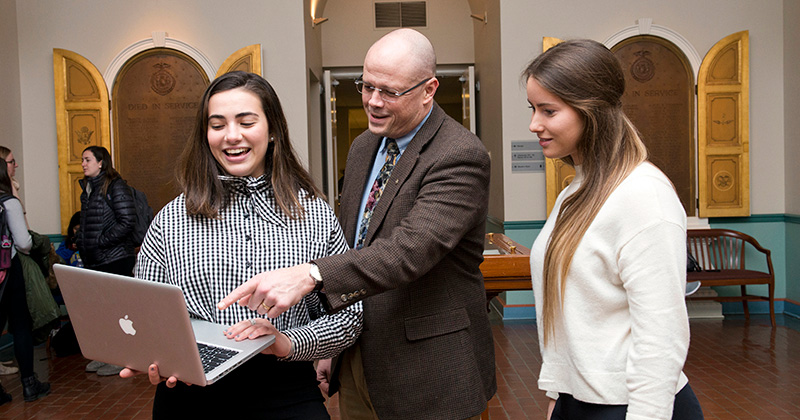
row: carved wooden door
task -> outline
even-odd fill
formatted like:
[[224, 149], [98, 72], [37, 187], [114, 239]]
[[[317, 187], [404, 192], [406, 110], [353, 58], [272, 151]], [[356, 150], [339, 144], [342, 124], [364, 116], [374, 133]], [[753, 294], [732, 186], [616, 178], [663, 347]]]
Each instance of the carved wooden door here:
[[699, 217], [750, 216], [749, 183], [749, 31], [742, 31], [728, 36], [720, 41], [709, 50], [700, 68], [698, 78], [698, 167], [699, 189]]
[[[749, 178], [749, 31], [743, 31], [725, 37], [709, 50], [701, 65], [698, 76], [698, 154], [698, 217], [722, 217], [745, 216], [750, 215]], [[574, 175], [574, 170], [559, 160], [546, 159], [547, 215], [551, 211], [558, 195], [569, 183]], [[544, 37], [543, 52], [560, 42], [557, 38]]]
[[102, 76], [93, 64], [79, 54], [61, 49], [53, 49], [54, 68], [55, 102], [57, 130], [60, 194], [61, 210], [60, 214], [62, 234], [66, 234], [66, 230], [71, 216], [81, 208], [80, 201], [81, 189], [78, 182], [84, 176], [81, 164], [81, 154], [86, 147], [94, 145], [111, 149], [108, 90]]

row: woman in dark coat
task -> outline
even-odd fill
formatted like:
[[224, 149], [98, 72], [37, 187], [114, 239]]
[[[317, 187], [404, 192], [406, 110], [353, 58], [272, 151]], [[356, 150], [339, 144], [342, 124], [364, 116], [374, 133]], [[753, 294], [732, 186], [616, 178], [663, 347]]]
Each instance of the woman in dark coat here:
[[104, 147], [90, 146], [84, 150], [82, 157], [82, 165], [85, 177], [79, 182], [83, 190], [81, 197], [81, 211], [80, 228], [77, 235], [77, 243], [86, 267], [95, 270], [131, 276], [135, 260], [135, 248], [126, 240], [133, 231], [136, 219], [133, 197], [128, 186], [113, 167], [109, 153]]
[[[130, 189], [117, 171], [113, 168], [110, 154], [106, 148], [98, 146], [90, 146], [83, 151], [81, 164], [84, 172], [84, 178], [79, 182], [83, 190], [81, 197], [80, 227], [76, 236], [76, 243], [85, 267], [94, 270], [128, 276], [132, 276], [133, 268], [135, 264], [135, 246], [126, 240], [133, 231], [136, 221], [135, 205]], [[87, 365], [86, 372], [96, 372], [102, 376], [116, 375], [122, 368], [93, 361]]]

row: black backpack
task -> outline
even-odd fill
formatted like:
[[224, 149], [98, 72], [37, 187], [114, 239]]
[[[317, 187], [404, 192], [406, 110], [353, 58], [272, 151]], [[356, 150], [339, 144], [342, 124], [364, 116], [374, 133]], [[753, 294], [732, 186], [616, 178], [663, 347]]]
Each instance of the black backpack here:
[[[154, 215], [154, 211], [148, 202], [145, 194], [126, 183], [126, 187], [129, 188], [133, 198], [135, 209], [136, 219], [133, 231], [128, 238], [128, 242], [135, 247], [139, 247], [142, 243], [151, 222], [152, 222]], [[106, 200], [110, 207], [111, 205], [110, 198], [108, 194], [104, 197]]]
[[130, 238], [131, 242], [137, 247], [141, 245], [154, 216], [154, 212], [152, 208], [148, 203], [146, 195], [142, 192], [130, 186], [129, 187], [133, 197], [136, 210], [137, 220]]
[[59, 329], [51, 339], [50, 344], [51, 347], [54, 351], [57, 357], [62, 357], [80, 353], [80, 348], [72, 324], [68, 321]]

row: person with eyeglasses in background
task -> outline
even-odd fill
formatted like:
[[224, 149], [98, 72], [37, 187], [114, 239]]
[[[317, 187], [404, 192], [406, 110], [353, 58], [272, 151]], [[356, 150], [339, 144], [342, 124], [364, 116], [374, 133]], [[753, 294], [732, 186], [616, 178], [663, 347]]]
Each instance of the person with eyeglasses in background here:
[[[19, 193], [21, 186], [19, 182], [15, 178], [16, 170], [19, 166], [11, 149], [5, 146], [0, 146], [0, 157], [6, 161], [7, 169], [11, 182], [13, 196], [19, 200], [23, 207], [23, 215], [27, 214]], [[26, 226], [27, 224], [27, 217], [26, 219]]]
[[[34, 371], [33, 321], [28, 306], [25, 280], [19, 255], [29, 253], [33, 244], [25, 219], [21, 202], [12, 195], [14, 190], [11, 180], [12, 163], [5, 166], [0, 165], [0, 196], [4, 213], [13, 245], [11, 249], [11, 265], [5, 271], [0, 279], [0, 330], [8, 323], [8, 329], [13, 337], [14, 356], [19, 364], [19, 368], [2, 365], [3, 374], [20, 372], [24, 402], [34, 401], [49, 394], [51, 388], [49, 383], [39, 381]], [[0, 405], [10, 402], [12, 398], [0, 385]], [[6, 161], [14, 159], [6, 147], [0, 146], [0, 153], [5, 154]]]
[[490, 158], [479, 138], [448, 116], [433, 99], [439, 84], [435, 76], [436, 57], [430, 41], [419, 32], [406, 28], [391, 32], [372, 45], [365, 57], [363, 75], [355, 82], [368, 118], [369, 129], [355, 139], [349, 151], [341, 196], [340, 221], [351, 249], [343, 254], [316, 259], [300, 265], [256, 275], [218, 304], [222, 310], [236, 302], [274, 318], [314, 290], [320, 291], [331, 314], [362, 301], [364, 306], [364, 329], [360, 339], [330, 366], [320, 362], [318, 376], [331, 395], [338, 387], [340, 412], [343, 419], [478, 419], [496, 390], [494, 346], [486, 309], [486, 297], [481, 269], [489, 192]]
[[[6, 162], [7, 168], [7, 172], [11, 181], [12, 195], [21, 201], [18, 194], [19, 184], [14, 178], [16, 169], [18, 166], [11, 150], [4, 146], [0, 146], [0, 155]], [[18, 368], [10, 365], [11, 361], [5, 361], [0, 364], [0, 375], [11, 375], [18, 372]], [[0, 324], [0, 332], [5, 325], [4, 318]], [[23, 208], [23, 216], [24, 214], [24, 206]]]
[[0, 146], [0, 158], [2, 158], [6, 161], [7, 167], [7, 171], [11, 180], [13, 195], [19, 199], [19, 195], [18, 193], [20, 186], [19, 182], [15, 178], [16, 170], [19, 166], [17, 163], [12, 151], [8, 147]]

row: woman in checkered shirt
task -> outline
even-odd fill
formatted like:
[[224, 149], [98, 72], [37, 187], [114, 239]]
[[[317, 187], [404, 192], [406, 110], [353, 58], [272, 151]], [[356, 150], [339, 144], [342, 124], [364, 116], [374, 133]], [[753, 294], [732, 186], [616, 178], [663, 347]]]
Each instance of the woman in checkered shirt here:
[[[233, 72], [221, 76], [211, 83], [202, 98], [194, 132], [181, 156], [177, 174], [183, 193], [163, 208], [156, 216], [144, 240], [135, 269], [135, 277], [179, 285], [183, 289], [190, 316], [228, 325], [227, 334], [230, 339], [242, 340], [268, 334], [276, 334], [276, 343], [216, 383], [205, 387], [189, 386], [172, 377], [163, 381], [155, 364], [148, 371], [151, 382], [157, 385], [152, 418], [181, 418], [241, 415], [245, 418], [290, 419], [329, 419], [317, 382], [313, 361], [333, 357], [356, 341], [362, 326], [361, 306], [354, 306], [331, 315], [325, 312], [318, 294], [313, 293], [277, 318], [268, 318], [240, 305], [220, 311], [215, 304], [254, 274], [304, 263], [324, 256], [345, 252], [347, 246], [338, 221], [293, 151], [285, 118], [278, 97], [267, 81], [253, 73]], [[126, 369], [120, 376], [129, 377], [136, 373]]]

